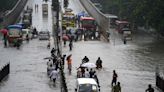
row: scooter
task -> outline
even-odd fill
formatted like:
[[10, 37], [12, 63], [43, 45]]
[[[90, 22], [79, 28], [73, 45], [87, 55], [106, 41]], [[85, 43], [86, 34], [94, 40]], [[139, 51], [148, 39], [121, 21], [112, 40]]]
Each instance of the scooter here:
[[102, 65], [100, 64], [96, 64], [96, 68], [98, 69], [102, 69]]

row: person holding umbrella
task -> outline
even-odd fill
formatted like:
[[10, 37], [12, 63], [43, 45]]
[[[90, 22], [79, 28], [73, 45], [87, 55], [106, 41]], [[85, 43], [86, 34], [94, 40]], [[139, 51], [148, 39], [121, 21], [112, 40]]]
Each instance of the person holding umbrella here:
[[67, 62], [69, 73], [71, 73], [72, 67], [72, 58], [71, 60], [72, 54], [70, 54], [67, 58]]
[[64, 44], [64, 48], [66, 45], [66, 41], [69, 40], [69, 39], [67, 35], [63, 35], [62, 39], [63, 39]]
[[4, 45], [4, 47], [7, 47], [7, 40], [8, 32], [7, 28], [5, 28], [1, 30], [0, 31], [3, 35]]

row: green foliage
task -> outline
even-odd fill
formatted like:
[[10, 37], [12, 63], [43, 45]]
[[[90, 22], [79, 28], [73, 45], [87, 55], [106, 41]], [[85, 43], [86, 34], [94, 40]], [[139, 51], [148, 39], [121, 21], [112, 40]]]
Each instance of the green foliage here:
[[164, 31], [164, 0], [101, 0], [101, 2], [100, 2], [103, 6], [103, 11], [104, 13], [108, 13], [118, 15], [120, 19], [126, 19], [133, 23], [134, 23], [139, 26], [153, 27], [154, 28], [159, 31]]

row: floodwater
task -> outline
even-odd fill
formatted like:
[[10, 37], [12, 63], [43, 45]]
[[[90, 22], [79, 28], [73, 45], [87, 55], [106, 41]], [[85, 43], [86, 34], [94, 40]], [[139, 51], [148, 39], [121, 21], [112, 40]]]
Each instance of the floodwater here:
[[[60, 83], [58, 78], [56, 85], [54, 85], [47, 75], [47, 67], [46, 62], [47, 60], [42, 59], [50, 56], [50, 49], [47, 49], [47, 47], [48, 41], [39, 41], [38, 39], [34, 39], [29, 42], [30, 43], [23, 42], [23, 44], [20, 48], [19, 50], [13, 47], [3, 48], [3, 45], [1, 40], [0, 49], [0, 67], [1, 67], [7, 63], [10, 62], [10, 74], [8, 78], [0, 83], [0, 92], [14, 92], [12, 91], [21, 92], [60, 92]], [[51, 2], [47, 2], [48, 4], [48, 16], [46, 17], [42, 16], [42, 10], [41, 6], [43, 2], [40, 0], [29, 0], [27, 4], [28, 4], [28, 6], [33, 8], [32, 21], [32, 26], [37, 28], [36, 29], [39, 31], [48, 29], [48, 31], [52, 32], [52, 21]], [[38, 10], [35, 9], [35, 4], [38, 4]], [[51, 38], [51, 46], [53, 46], [53, 41]]]
[[[156, 66], [159, 66], [161, 71], [163, 71], [164, 69], [164, 60], [163, 56], [164, 54], [163, 45], [164, 47], [163, 41], [159, 41], [152, 37], [151, 37], [143, 32], [138, 32], [137, 34], [133, 35], [133, 39], [132, 41], [128, 41], [127, 44], [123, 44], [123, 42], [121, 36], [117, 32], [112, 29], [111, 30], [111, 38], [110, 43], [107, 42], [103, 40], [101, 41], [83, 41], [75, 42], [73, 45], [73, 51], [69, 51], [68, 45], [67, 47], [63, 47], [63, 54], [67, 55], [72, 54], [73, 64], [73, 70], [71, 75], [70, 76], [67, 70], [64, 71], [66, 72], [67, 84], [69, 91], [69, 92], [73, 92], [75, 88], [76, 74], [77, 68], [81, 63], [81, 61], [84, 56], [88, 56], [91, 62], [95, 63], [98, 57], [102, 58], [103, 64], [103, 68], [102, 70], [98, 70], [97, 73], [99, 80], [101, 88], [101, 92], [110, 92], [111, 90], [112, 71], [115, 69], [118, 75], [118, 80], [121, 84], [122, 88], [122, 92], [144, 92], [148, 85], [148, 84], [152, 84], [155, 89], [156, 89], [155, 84], [155, 72]], [[70, 0], [70, 5], [69, 7], [73, 9], [75, 14], [84, 10], [78, 0]], [[159, 92], [158, 90], [155, 90], [155, 92]], [[67, 67], [66, 64], [65, 67]]]

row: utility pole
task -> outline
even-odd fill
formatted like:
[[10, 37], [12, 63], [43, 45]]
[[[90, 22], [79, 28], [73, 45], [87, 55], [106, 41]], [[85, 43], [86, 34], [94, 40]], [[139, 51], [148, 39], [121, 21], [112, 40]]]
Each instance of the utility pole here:
[[121, 21], [122, 19], [122, 15], [121, 17], [122, 11], [122, 2], [123, 1], [119, 0], [119, 17]]

